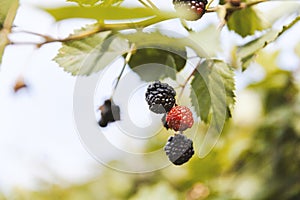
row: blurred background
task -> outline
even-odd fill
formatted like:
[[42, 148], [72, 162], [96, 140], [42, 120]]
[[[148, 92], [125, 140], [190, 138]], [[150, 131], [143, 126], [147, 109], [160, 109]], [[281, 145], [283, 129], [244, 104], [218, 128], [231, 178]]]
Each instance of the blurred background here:
[[[183, 166], [168, 166], [160, 170], [147, 173], [135, 174], [120, 172], [101, 165], [89, 154], [81, 143], [74, 125], [73, 114], [73, 94], [76, 78], [65, 72], [52, 60], [60, 47], [59, 43], [48, 44], [38, 49], [29, 45], [8, 46], [4, 55], [0, 73], [0, 160], [0, 199], [26, 199], [30, 200], [51, 199], [79, 200], [84, 199], [164, 199], [186, 199], [190, 200], [203, 199], [300, 199], [300, 83], [300, 34], [300, 25], [298, 24], [275, 42], [259, 53], [255, 63], [244, 72], [236, 71], [236, 104], [232, 118], [227, 124], [217, 144], [211, 153], [204, 158], [194, 157]], [[37, 8], [65, 5], [63, 0], [21, 0], [15, 23], [16, 29], [51, 35], [62, 38], [72, 33], [73, 29], [95, 21], [77, 19], [56, 23], [49, 15]], [[224, 28], [221, 32], [220, 40], [224, 51], [218, 57], [231, 61], [230, 48], [242, 42], [242, 38]], [[138, 148], [146, 152], [161, 149], [170, 135], [163, 130], [154, 140], [150, 140]], [[195, 29], [201, 30], [211, 24], [218, 25], [219, 21], [216, 14], [207, 14], [197, 23], [190, 23]], [[21, 32], [10, 36], [16, 41], [40, 41], [38, 37]], [[28, 87], [14, 93], [15, 82], [23, 77]], [[171, 1], [165, 3], [157, 0], [152, 2], [167, 8]], [[203, 123], [197, 127], [200, 135], [207, 127]], [[111, 161], [122, 165], [122, 157]], [[278, 22], [278, 25], [286, 23], [290, 18]], [[142, 160], [147, 164], [152, 165], [152, 160]]]

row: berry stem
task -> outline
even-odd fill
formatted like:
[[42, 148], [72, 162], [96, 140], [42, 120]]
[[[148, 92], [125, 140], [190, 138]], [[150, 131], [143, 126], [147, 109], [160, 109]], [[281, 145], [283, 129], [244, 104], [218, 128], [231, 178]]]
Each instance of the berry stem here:
[[50, 36], [45, 35], [38, 33], [30, 31], [24, 30], [17, 30], [13, 32], [16, 33], [20, 33], [31, 34], [32, 35], [41, 37], [45, 39], [46, 40], [51, 40], [55, 39]]
[[152, 8], [142, 0], [137, 0], [146, 7], [148, 8]]
[[146, 0], [149, 5], [150, 3], [150, 6], [154, 9], [159, 10], [158, 7], [156, 7], [154, 3], [150, 0]]
[[206, 6], [206, 9], [210, 7], [209, 6], [213, 3], [214, 0], [209, 0], [209, 1]]
[[135, 45], [133, 44], [132, 43], [130, 50], [127, 54], [125, 58], [123, 66], [119, 75], [118, 76], [116, 80], [116, 84], [115, 84], [111, 97], [112, 100], [112, 96], [113, 97], [117, 87], [124, 71], [126, 66], [129, 62], [133, 53], [135, 49]]
[[201, 63], [201, 59], [200, 59], [196, 66], [186, 79], [183, 85], [181, 85], [181, 89], [182, 88], [178, 96], [178, 98], [179, 100], [182, 96], [187, 84], [188, 84], [189, 81], [195, 73], [199, 64]]

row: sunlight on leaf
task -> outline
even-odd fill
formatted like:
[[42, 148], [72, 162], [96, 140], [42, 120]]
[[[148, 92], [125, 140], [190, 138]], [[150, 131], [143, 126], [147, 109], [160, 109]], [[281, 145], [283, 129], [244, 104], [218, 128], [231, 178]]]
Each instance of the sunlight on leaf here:
[[[195, 95], [191, 95], [192, 103], [195, 108], [196, 108], [197, 114], [204, 122], [209, 123], [209, 115], [210, 111], [213, 112], [220, 111], [224, 108], [219, 108], [212, 104], [212, 101], [217, 100], [218, 93], [220, 96], [225, 95], [225, 102], [221, 103], [216, 103], [220, 106], [222, 105], [226, 107], [226, 112], [230, 112], [230, 106], [234, 105], [235, 101], [235, 96], [234, 92], [235, 88], [234, 79], [234, 74], [232, 69], [225, 63], [221, 61], [217, 60], [209, 60], [202, 63], [198, 66], [196, 71], [195, 76], [191, 84]], [[225, 118], [227, 118], [232, 114], [227, 113]], [[196, 107], [199, 106], [199, 109]]]
[[216, 26], [214, 25], [209, 25], [204, 29], [199, 32], [194, 32], [190, 33], [190, 39], [196, 42], [199, 47], [201, 47], [206, 50], [205, 51], [209, 57], [216, 56], [217, 52], [221, 50], [220, 31], [218, 31]]
[[111, 33], [109, 30], [105, 32], [98, 33], [91, 36], [83, 39], [66, 42], [64, 42], [57, 55], [54, 59], [65, 71], [72, 73], [72, 75], [89, 75], [93, 73], [97, 72], [104, 68], [112, 62], [117, 58], [121, 56], [129, 50], [129, 45], [127, 41], [116, 37], [109, 37]]
[[44, 8], [44, 10], [53, 16], [57, 21], [72, 18], [87, 18], [99, 20], [117, 20], [136, 19], [152, 17], [156, 16], [164, 18], [170, 18], [178, 16], [176, 13], [172, 12], [157, 11], [153, 9], [144, 7], [137, 7], [133, 8], [125, 7], [112, 7], [114, 6], [104, 7], [100, 5], [98, 6], [88, 7], [72, 6], [53, 8]]

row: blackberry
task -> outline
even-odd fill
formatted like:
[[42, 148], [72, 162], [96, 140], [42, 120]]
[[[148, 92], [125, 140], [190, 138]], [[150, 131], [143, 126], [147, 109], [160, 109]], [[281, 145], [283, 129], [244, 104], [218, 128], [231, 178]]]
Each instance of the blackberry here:
[[184, 135], [180, 133], [181, 134], [176, 134], [168, 139], [168, 141], [164, 149], [166, 153], [166, 154], [171, 162], [176, 165], [181, 165], [185, 163], [192, 157], [194, 153], [193, 144], [192, 140], [189, 139]]
[[98, 121], [99, 126], [104, 127], [106, 127], [109, 122], [113, 122], [119, 120], [120, 120], [120, 110], [119, 106], [115, 105], [110, 99], [106, 100], [102, 106], [101, 105], [99, 109], [101, 112], [101, 118], [99, 122]]
[[187, 13], [190, 15], [185, 15], [184, 18], [188, 20], [197, 20], [201, 18], [205, 12], [206, 10], [207, 0], [173, 0], [173, 3], [175, 7], [176, 11], [185, 11], [185, 13], [191, 11], [191, 13]]
[[145, 98], [149, 106], [149, 109], [153, 112], [159, 114], [168, 112], [171, 110], [175, 103], [175, 98], [176, 94], [175, 90], [172, 87], [165, 83], [161, 83], [160, 81], [155, 81], [155, 82], [149, 85], [145, 94]]

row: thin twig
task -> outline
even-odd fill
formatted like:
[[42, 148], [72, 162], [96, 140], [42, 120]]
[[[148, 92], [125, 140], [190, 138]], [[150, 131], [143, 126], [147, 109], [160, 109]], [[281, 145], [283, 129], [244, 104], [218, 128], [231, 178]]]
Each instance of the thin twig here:
[[101, 31], [102, 31], [100, 27], [88, 32], [86, 32], [76, 35], [72, 35], [66, 38], [60, 39], [50, 37], [46, 35], [43, 35], [38, 33], [34, 33], [29, 31], [25, 31], [25, 32], [30, 34], [39, 36], [45, 39], [45, 41], [40, 43], [30, 42], [10, 42], [10, 45], [35, 45], [38, 47], [40, 47], [46, 44], [54, 42], [67, 42], [69, 41], [82, 39], [92, 35]]
[[206, 8], [210, 8], [209, 7], [213, 2], [215, 0], [211, 0], [207, 3]]
[[159, 10], [157, 6], [156, 8], [156, 5], [150, 0], [146, 0], [148, 4], [149, 3], [153, 9]]
[[117, 78], [117, 81], [114, 87], [111, 98], [113, 97], [117, 87], [122, 76], [127, 64], [128, 64], [130, 60], [135, 48], [135, 44], [132, 44], [129, 51], [126, 56], [124, 62], [123, 66], [120, 73]]
[[50, 36], [45, 35], [38, 33], [30, 31], [24, 30], [16, 30], [18, 31], [14, 31], [14, 33], [20, 33], [31, 34], [32, 35], [41, 37], [45, 39], [46, 40], [48, 40], [55, 39]]
[[148, 8], [152, 8], [142, 0], [137, 0], [146, 7]]
[[102, 24], [98, 26], [94, 29], [80, 34], [72, 35], [66, 38], [61, 39], [53, 38], [50, 37], [45, 35], [39, 35], [45, 39], [45, 41], [41, 42], [42, 43], [28, 42], [11, 42], [8, 44], [13, 45], [35, 45], [38, 47], [40, 47], [46, 44], [56, 42], [65, 42], [82, 39], [100, 32], [112, 30], [121, 30], [140, 27], [145, 27], [158, 22], [169, 19], [170, 18], [168, 18], [155, 17], [150, 19], [141, 21], [142, 22], [131, 23], [133, 22], [128, 23], [112, 24]]
[[187, 78], [184, 83], [185, 84], [181, 85], [181, 89], [182, 88], [178, 96], [178, 100], [179, 99], [181, 98], [186, 87], [189, 81], [195, 73], [197, 70], [197, 68], [201, 61], [201, 59], [200, 59], [197, 64], [196, 66], [191, 73]]
[[226, 24], [227, 23], [225, 19], [222, 19], [217, 28], [219, 30], [217, 31], [222, 31], [223, 28]]
[[[220, 5], [217, 6], [209, 8], [206, 9], [206, 13], [217, 12], [220, 6]], [[222, 5], [221, 4], [221, 6], [222, 6]]]

